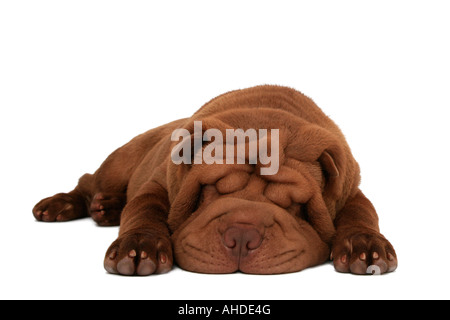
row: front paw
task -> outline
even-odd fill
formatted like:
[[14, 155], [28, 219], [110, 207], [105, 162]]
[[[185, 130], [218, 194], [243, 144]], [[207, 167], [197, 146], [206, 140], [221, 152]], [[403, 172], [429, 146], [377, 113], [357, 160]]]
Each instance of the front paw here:
[[339, 272], [358, 274], [381, 274], [394, 271], [397, 267], [397, 257], [394, 249], [390, 242], [384, 238], [384, 236], [375, 231], [367, 229], [359, 230], [347, 230], [343, 231], [338, 230], [336, 238], [333, 244], [331, 256], [334, 264], [335, 269]]
[[155, 234], [149, 231], [137, 231], [120, 236], [110, 247], [107, 252], [104, 261], [104, 266], [108, 273], [126, 275], [130, 276], [133, 275], [145, 276], [156, 273], [165, 273], [171, 270], [173, 263], [173, 258], [171, 242], [168, 237]]

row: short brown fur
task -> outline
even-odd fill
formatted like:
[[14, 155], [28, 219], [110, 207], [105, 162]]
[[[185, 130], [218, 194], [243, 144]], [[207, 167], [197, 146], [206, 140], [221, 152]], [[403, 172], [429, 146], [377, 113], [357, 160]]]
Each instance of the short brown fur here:
[[[42, 200], [32, 210], [37, 220], [46, 222], [70, 220], [90, 216], [101, 226], [120, 225], [119, 237], [107, 250], [104, 265], [107, 272], [126, 275], [146, 275], [170, 271], [174, 262], [186, 270], [208, 273], [228, 273], [238, 271], [249, 273], [268, 274], [292, 272], [323, 263], [332, 258], [336, 271], [363, 274], [375, 269], [381, 273], [394, 271], [397, 266], [397, 256], [391, 244], [379, 232], [377, 215], [373, 206], [359, 189], [360, 175], [359, 168], [341, 131], [308, 97], [293, 89], [277, 86], [260, 86], [226, 93], [208, 102], [190, 118], [175, 121], [142, 134], [112, 153], [95, 173], [82, 176], [76, 188], [67, 194], [62, 193]], [[184, 128], [193, 133], [193, 121], [202, 121], [204, 129], [280, 129], [280, 169], [274, 176], [261, 176], [258, 172], [259, 165], [239, 164], [173, 164], [170, 155], [176, 142], [171, 141], [171, 133], [178, 128]]]

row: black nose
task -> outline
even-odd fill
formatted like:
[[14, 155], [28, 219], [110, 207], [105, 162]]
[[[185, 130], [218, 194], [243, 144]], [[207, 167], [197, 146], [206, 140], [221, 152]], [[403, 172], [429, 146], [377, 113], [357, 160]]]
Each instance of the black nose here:
[[257, 249], [261, 245], [262, 237], [259, 231], [254, 227], [250, 225], [233, 225], [226, 230], [223, 235], [223, 242], [227, 248], [231, 249], [233, 256], [240, 256], [245, 257], [251, 249], [252, 250]]

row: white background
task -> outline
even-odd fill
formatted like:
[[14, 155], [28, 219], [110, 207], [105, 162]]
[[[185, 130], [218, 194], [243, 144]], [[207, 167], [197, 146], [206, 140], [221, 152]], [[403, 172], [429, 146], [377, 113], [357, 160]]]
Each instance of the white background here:
[[[449, 171], [450, 7], [447, 1], [159, 1], [17, 1], [0, 2], [0, 131], [1, 142], [0, 299], [299, 299], [390, 299], [449, 298]], [[296, 88], [312, 98], [342, 129], [362, 170], [362, 189], [379, 211], [381, 231], [396, 247], [400, 266], [395, 273], [384, 276], [355, 276], [337, 273], [330, 264], [292, 274], [271, 276], [194, 274], [177, 269], [165, 275], [137, 278], [108, 275], [103, 268], [104, 253], [117, 234], [118, 228], [99, 228], [89, 219], [69, 223], [51, 224], [35, 222], [30, 210], [41, 198], [72, 189], [83, 172], [94, 172], [108, 154], [138, 134], [175, 119], [189, 116], [210, 99], [226, 91], [261, 84], [279, 84]]]

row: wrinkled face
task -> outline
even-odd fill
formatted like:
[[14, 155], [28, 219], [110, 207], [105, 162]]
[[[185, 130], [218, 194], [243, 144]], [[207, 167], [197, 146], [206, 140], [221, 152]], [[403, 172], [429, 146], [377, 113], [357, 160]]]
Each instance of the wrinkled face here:
[[[292, 159], [286, 159], [276, 175], [260, 176], [255, 165], [200, 165], [191, 169], [182, 188], [192, 188], [191, 192], [182, 199], [178, 199], [179, 204], [187, 199], [195, 199], [189, 208], [190, 212], [181, 219], [178, 224], [172, 225], [175, 260], [181, 268], [191, 271], [203, 273], [230, 273], [238, 271], [255, 274], [272, 274], [294, 272], [325, 262], [329, 256], [329, 237], [334, 231], [330, 217], [322, 198], [322, 193], [326, 180], [321, 165], [317, 162], [303, 162]], [[173, 210], [177, 211], [182, 207], [175, 204]]]

